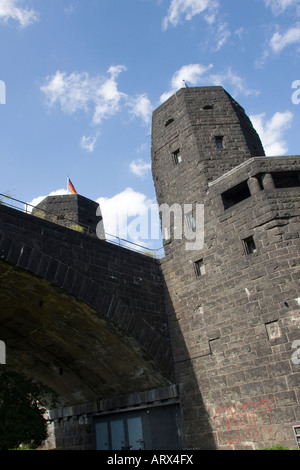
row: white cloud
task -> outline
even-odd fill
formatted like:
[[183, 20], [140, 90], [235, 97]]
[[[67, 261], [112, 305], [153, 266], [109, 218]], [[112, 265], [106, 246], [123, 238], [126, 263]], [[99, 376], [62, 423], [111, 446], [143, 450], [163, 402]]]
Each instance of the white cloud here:
[[203, 75], [212, 68], [212, 64], [207, 66], [200, 64], [191, 64], [182, 66], [178, 71], [173, 74], [171, 81], [171, 89], [167, 92], [163, 93], [160, 98], [160, 102], [164, 102], [174, 93], [180, 88], [184, 87], [184, 81], [189, 85], [195, 86], [199, 84]]
[[146, 162], [142, 159], [138, 159], [133, 161], [130, 163], [130, 171], [137, 176], [142, 178], [146, 176], [146, 175], [151, 169], [151, 164]]
[[278, 53], [279, 53], [285, 48], [294, 44], [300, 43], [300, 23], [296, 23], [296, 24], [283, 33], [276, 32], [272, 37], [269, 44], [273, 52]]
[[151, 122], [153, 107], [147, 95], [148, 94], [141, 94], [136, 97], [129, 100], [129, 105], [131, 109], [131, 113], [136, 117], [142, 118], [141, 119], [145, 122], [143, 123], [148, 124]]
[[126, 67], [121, 65], [116, 66], [111, 66], [108, 70], [110, 77], [104, 81], [104, 83], [97, 89], [95, 94], [93, 97], [93, 101], [95, 102], [96, 106], [93, 118], [93, 124], [100, 124], [102, 120], [107, 118], [115, 114], [119, 111], [120, 107], [120, 101], [127, 98], [126, 94], [119, 91], [116, 80], [122, 71], [126, 71]]
[[215, 49], [217, 51], [219, 51], [225, 44], [231, 35], [231, 32], [229, 31], [227, 23], [223, 22], [222, 22], [218, 24], [217, 29], [215, 33], [215, 35], [217, 43]]
[[[107, 71], [106, 76], [98, 76], [92, 77], [86, 72], [79, 73], [75, 72], [68, 74], [65, 72], [57, 71], [54, 75], [46, 77], [45, 84], [39, 88], [45, 96], [47, 105], [51, 108], [57, 106], [66, 114], [74, 114], [78, 112], [91, 113], [91, 124], [98, 129], [104, 120], [112, 117], [127, 107], [131, 115], [142, 120], [145, 124], [149, 124], [151, 120], [153, 108], [146, 94], [139, 95], [134, 98], [119, 90], [117, 80], [121, 72], [126, 71], [126, 67], [122, 65], [116, 66], [111, 66]], [[80, 143], [81, 147], [92, 153], [100, 134], [99, 129], [94, 135], [82, 137]]]
[[25, 207], [25, 210], [30, 213], [31, 212], [32, 212], [33, 207], [37, 206], [43, 200], [48, 196], [52, 196], [61, 195], [70, 194], [67, 189], [59, 189], [52, 192], [47, 195], [43, 196], [39, 196], [35, 198], [30, 202], [27, 203]]
[[10, 19], [17, 21], [22, 28], [26, 27], [38, 20], [38, 13], [35, 11], [26, 7], [23, 8], [19, 5], [23, 3], [23, 0], [0, 0], [0, 19], [6, 22]]
[[300, 0], [264, 0], [266, 6], [271, 8], [273, 13], [277, 16], [278, 15], [282, 13], [288, 8], [292, 7], [296, 7], [299, 13]]
[[220, 4], [219, 0], [171, 0], [167, 15], [163, 20], [162, 28], [165, 31], [171, 26], [175, 27], [184, 20], [189, 21], [196, 15], [202, 14], [205, 21], [211, 28], [211, 33], [210, 37], [213, 37], [216, 42], [215, 51], [217, 51], [221, 49], [227, 41], [231, 35], [231, 33], [228, 28], [228, 24], [221, 19], [219, 13], [218, 15]]
[[123, 70], [126, 70], [124, 66], [112, 66], [108, 71], [109, 77], [90, 77], [87, 72], [82, 73], [74, 72], [68, 75], [66, 72], [57, 71], [53, 76], [47, 77], [46, 84], [41, 87], [41, 91], [45, 94], [48, 105], [51, 107], [58, 103], [63, 112], [70, 114], [80, 111], [88, 111], [93, 107], [93, 124], [100, 124], [102, 120], [118, 112], [121, 99], [127, 96], [123, 93], [118, 91], [116, 79]]
[[[257, 61], [257, 65], [260, 66], [264, 65], [265, 60], [269, 57], [271, 51], [276, 54], [280, 53], [285, 49], [290, 46], [300, 44], [300, 23], [296, 22], [293, 26], [291, 26], [285, 30], [279, 31], [279, 27], [277, 25], [277, 31], [273, 34], [266, 47], [263, 53], [262, 59], [259, 61]], [[300, 0], [264, 0], [266, 7], [270, 7], [274, 15], [277, 16], [284, 13], [288, 9], [294, 8], [293, 16], [300, 17]]]
[[[279, 30], [279, 26], [276, 24], [276, 31], [266, 43], [261, 58], [256, 61], [256, 66], [260, 68], [264, 66], [266, 61], [270, 56], [271, 53], [276, 54], [280, 53], [289, 46], [300, 44], [300, 23], [296, 22], [295, 24], [288, 27], [284, 30], [284, 29]], [[286, 12], [287, 14], [290, 9], [289, 14], [296, 18], [300, 16], [300, 0], [264, 0], [266, 7], [270, 7], [275, 17]]]
[[261, 139], [267, 156], [278, 156], [286, 154], [288, 151], [288, 147], [287, 143], [284, 139], [284, 134], [286, 130], [290, 128], [293, 118], [293, 114], [289, 111], [284, 112], [276, 112], [270, 120], [266, 120], [266, 114], [264, 113], [257, 115], [249, 116], [252, 122], [254, 127], [258, 133]]
[[167, 16], [163, 20], [163, 30], [165, 30], [170, 26], [176, 26], [183, 18], [188, 21], [192, 19], [196, 15], [203, 13], [205, 13], [205, 20], [210, 24], [214, 23], [215, 18], [219, 5], [219, 0], [171, 0]]
[[79, 110], [87, 110], [89, 102], [95, 99], [98, 79], [91, 80], [87, 73], [81, 73], [74, 72], [67, 76], [66, 72], [57, 71], [52, 77], [47, 77], [47, 83], [39, 89], [46, 95], [47, 104], [52, 107], [57, 103], [59, 104], [63, 112], [72, 114]]
[[220, 73], [210, 74], [207, 73], [213, 68], [212, 64], [205, 66], [201, 64], [191, 64], [182, 67], [177, 71], [174, 74], [171, 80], [171, 90], [162, 94], [160, 98], [161, 103], [168, 99], [171, 95], [184, 86], [184, 79], [188, 85], [197, 86], [201, 86], [205, 85], [210, 86], [212, 85], [217, 86], [222, 86], [229, 89], [231, 94], [235, 96], [242, 95], [246, 96], [253, 95], [258, 95], [260, 91], [256, 90], [250, 89], [243, 78], [233, 72], [231, 68], [229, 67], [221, 72]]
[[183, 80], [190, 83], [191, 85], [195, 85], [199, 80], [203, 74], [212, 68], [212, 64], [206, 66], [199, 64], [191, 64], [180, 67], [182, 68], [176, 71], [172, 78], [171, 85], [172, 83], [172, 88], [176, 90], [182, 86]]
[[[103, 217], [104, 227], [108, 240], [112, 238], [108, 235], [119, 237], [125, 240], [129, 240], [140, 245], [142, 239], [148, 239], [148, 218], [149, 210], [154, 201], [147, 199], [147, 196], [130, 188], [126, 188], [125, 190], [109, 198], [100, 197], [96, 202], [100, 205], [101, 211]], [[140, 222], [141, 226], [139, 229], [136, 224]]]
[[250, 89], [247, 85], [245, 79], [244, 79], [232, 71], [231, 67], [229, 67], [222, 72], [217, 74], [213, 74], [209, 76], [209, 80], [212, 85], [218, 86], [222, 86], [225, 88], [230, 88], [230, 93], [236, 97], [240, 95], [246, 96], [253, 95], [259, 95], [259, 90]]
[[88, 151], [92, 153], [93, 152], [100, 133], [99, 132], [95, 134], [97, 135], [85, 136], [84, 135], [81, 139], [80, 144], [83, 149]]
[[235, 32], [234, 30], [234, 34], [236, 34], [239, 38], [241, 41], [242, 37], [242, 36], [245, 32], [245, 31], [244, 27], [242, 27], [238, 28]]
[[138, 154], [146, 151], [148, 147], [148, 144], [146, 143], [141, 144], [136, 150], [137, 155]]

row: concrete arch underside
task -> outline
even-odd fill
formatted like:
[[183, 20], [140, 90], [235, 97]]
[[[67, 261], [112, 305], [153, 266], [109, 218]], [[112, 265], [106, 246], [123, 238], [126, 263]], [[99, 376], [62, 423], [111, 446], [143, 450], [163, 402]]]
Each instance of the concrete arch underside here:
[[[85, 302], [83, 298], [73, 292], [27, 270], [2, 258], [0, 264], [0, 339], [6, 343], [6, 365], [44, 383], [57, 392], [63, 406], [78, 404], [115, 396], [148, 390], [169, 385], [173, 382], [168, 375], [157, 363], [153, 354], [149, 353], [130, 332], [129, 324], [132, 320], [132, 315], [121, 299], [111, 298], [108, 311], [101, 310], [99, 300], [101, 293], [98, 288], [94, 297], [89, 294], [91, 302]], [[150, 344], [155, 343], [154, 332], [149, 330], [148, 335]], [[118, 322], [113, 320], [114, 315], [118, 315]]]

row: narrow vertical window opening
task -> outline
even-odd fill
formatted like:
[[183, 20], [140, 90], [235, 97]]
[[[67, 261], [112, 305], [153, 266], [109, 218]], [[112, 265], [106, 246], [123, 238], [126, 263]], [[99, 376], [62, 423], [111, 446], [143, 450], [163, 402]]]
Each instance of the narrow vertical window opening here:
[[255, 253], [257, 250], [255, 242], [253, 236], [251, 236], [243, 240], [244, 244], [245, 251], [247, 255]]
[[196, 228], [196, 223], [193, 211], [191, 211], [185, 215], [185, 218], [187, 226], [189, 229], [194, 231]]
[[181, 163], [182, 162], [182, 158], [180, 153], [180, 149], [177, 149], [176, 151], [172, 153], [173, 159], [173, 163], [176, 165]]
[[224, 141], [223, 143], [224, 137], [222, 136], [216, 136], [215, 139], [217, 148], [219, 149], [223, 149], [224, 147]]
[[196, 261], [194, 264], [196, 276], [198, 278], [202, 276], [206, 273], [205, 267], [203, 259]]

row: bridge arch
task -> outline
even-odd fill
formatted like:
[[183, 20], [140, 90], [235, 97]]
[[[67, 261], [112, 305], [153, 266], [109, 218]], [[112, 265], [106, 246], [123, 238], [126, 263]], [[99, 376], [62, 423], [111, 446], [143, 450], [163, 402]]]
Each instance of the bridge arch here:
[[[83, 242], [88, 240], [86, 236], [48, 222], [6, 207], [1, 207], [2, 223], [0, 227], [0, 339], [6, 342], [7, 354], [7, 364], [48, 385], [58, 393], [64, 405], [80, 403], [166, 386], [172, 383], [171, 355], [168, 339], [149, 317], [136, 308], [136, 298], [131, 299], [130, 292], [134, 286], [127, 282], [127, 296], [117, 288], [108, 289], [106, 283], [97, 282], [80, 269], [66, 255], [59, 259], [46, 252], [47, 243], [53, 243], [53, 232], [60, 232], [60, 237], [69, 238], [69, 244], [81, 237]], [[107, 243], [97, 239], [92, 241], [93, 250], [99, 244], [107, 249]], [[109, 249], [118, 258], [121, 249], [112, 245]], [[8, 221], [10, 229], [5, 231], [5, 225]], [[21, 239], [26, 232], [26, 243]], [[141, 273], [140, 282], [144, 279]], [[12, 231], [12, 221], [15, 225]], [[20, 217], [22, 227], [20, 231]], [[137, 282], [135, 276], [133, 284]]]

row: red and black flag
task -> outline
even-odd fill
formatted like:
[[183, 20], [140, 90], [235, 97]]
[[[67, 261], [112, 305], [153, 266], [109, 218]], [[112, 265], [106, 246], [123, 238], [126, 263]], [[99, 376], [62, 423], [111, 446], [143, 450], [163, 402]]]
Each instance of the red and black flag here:
[[77, 194], [77, 192], [71, 181], [69, 177], [68, 178], [68, 189], [72, 192], [70, 193]]

